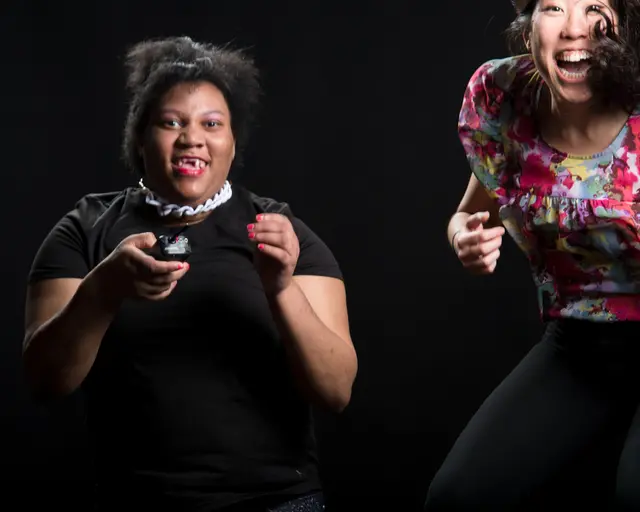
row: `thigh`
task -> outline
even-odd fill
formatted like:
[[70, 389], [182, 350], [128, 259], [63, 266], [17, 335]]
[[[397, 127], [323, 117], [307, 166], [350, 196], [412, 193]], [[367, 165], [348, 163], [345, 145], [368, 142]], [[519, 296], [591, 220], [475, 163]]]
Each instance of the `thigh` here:
[[626, 511], [636, 511], [640, 510], [640, 408], [639, 406], [631, 423], [621, 454], [618, 467], [616, 487], [615, 505], [615, 510]]
[[511, 510], [533, 493], [537, 488], [548, 481], [587, 446], [598, 437], [616, 413], [616, 405], [600, 387], [589, 380], [590, 371], [582, 371], [572, 359], [571, 354], [556, 345], [552, 334], [548, 333], [492, 393], [481, 406], [458, 438], [430, 486], [425, 510]]

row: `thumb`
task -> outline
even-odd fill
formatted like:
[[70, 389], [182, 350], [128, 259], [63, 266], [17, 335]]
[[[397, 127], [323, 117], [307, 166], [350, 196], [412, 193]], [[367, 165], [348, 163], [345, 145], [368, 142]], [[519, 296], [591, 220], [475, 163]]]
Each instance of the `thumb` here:
[[468, 217], [466, 224], [467, 229], [471, 231], [481, 229], [484, 223], [488, 221], [490, 216], [489, 212], [483, 211], [485, 212], [478, 212]]
[[146, 232], [133, 235], [127, 237], [127, 244], [142, 250], [149, 249], [154, 246], [157, 240], [156, 236], [150, 232]]

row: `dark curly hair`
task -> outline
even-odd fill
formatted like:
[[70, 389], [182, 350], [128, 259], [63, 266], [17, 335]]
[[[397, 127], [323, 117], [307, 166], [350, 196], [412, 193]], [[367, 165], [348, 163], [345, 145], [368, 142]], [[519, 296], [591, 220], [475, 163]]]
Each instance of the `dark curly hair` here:
[[178, 83], [205, 81], [212, 83], [221, 91], [228, 105], [231, 116], [231, 127], [236, 143], [236, 155], [233, 166], [242, 166], [242, 156], [254, 121], [260, 93], [259, 74], [252, 59], [241, 50], [195, 42], [188, 37], [172, 37], [163, 39], [143, 41], [133, 46], [126, 55], [127, 87], [131, 97], [123, 135], [123, 157], [128, 167], [139, 174], [144, 175], [144, 165], [138, 150], [140, 139], [149, 121], [150, 112], [165, 93]]
[[[593, 54], [588, 79], [592, 91], [606, 103], [615, 103], [631, 112], [640, 101], [640, 0], [611, 0], [611, 7], [618, 14], [619, 22], [618, 33], [614, 31], [613, 20], [602, 10], [602, 22], [597, 23], [594, 30], [594, 37], [598, 42]], [[526, 51], [522, 35], [527, 36], [531, 30], [532, 16], [538, 0], [529, 0], [506, 31], [510, 51], [515, 55]]]

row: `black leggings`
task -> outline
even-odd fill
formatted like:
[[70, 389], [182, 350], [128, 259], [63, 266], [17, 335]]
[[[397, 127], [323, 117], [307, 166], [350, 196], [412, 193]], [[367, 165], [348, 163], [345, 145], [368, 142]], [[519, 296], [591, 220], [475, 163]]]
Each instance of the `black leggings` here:
[[[429, 512], [450, 511], [476, 511], [529, 510], [528, 503], [548, 484], [563, 475], [584, 452], [607, 436], [622, 439], [616, 455], [617, 477], [611, 493], [611, 510], [640, 510], [640, 323], [597, 323], [585, 321], [564, 320], [550, 323], [543, 338], [485, 401], [459, 437], [431, 484], [424, 509]], [[551, 499], [535, 510], [555, 510]], [[581, 492], [590, 492], [589, 486], [584, 486]]]

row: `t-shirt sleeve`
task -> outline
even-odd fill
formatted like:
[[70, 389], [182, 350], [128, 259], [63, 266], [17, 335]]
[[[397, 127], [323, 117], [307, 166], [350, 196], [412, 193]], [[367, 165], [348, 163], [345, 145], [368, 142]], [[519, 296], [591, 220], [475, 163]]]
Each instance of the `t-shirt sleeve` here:
[[89, 271], [86, 249], [86, 237], [81, 223], [81, 219], [78, 210], [73, 210], [60, 219], [44, 239], [34, 257], [28, 278], [28, 283], [30, 284], [47, 279], [64, 278], [84, 278]]
[[502, 71], [500, 67], [504, 67], [503, 61], [491, 61], [478, 68], [471, 78], [465, 91], [458, 124], [458, 132], [468, 161], [473, 173], [488, 191], [491, 197], [498, 199], [504, 197], [507, 179], [505, 175], [506, 163], [504, 146], [503, 129], [504, 124], [501, 119], [503, 103], [505, 99], [505, 90], [497, 84], [496, 76]]
[[344, 279], [338, 263], [332, 252], [319, 236], [312, 231], [304, 222], [299, 219], [294, 217], [292, 223], [300, 244], [300, 252], [294, 275], [312, 275], [330, 277], [340, 279]]

